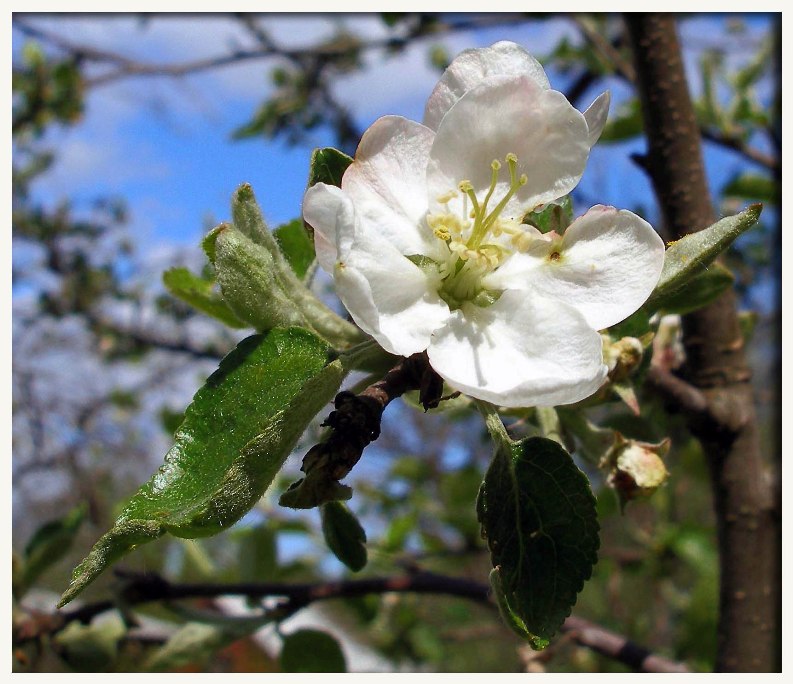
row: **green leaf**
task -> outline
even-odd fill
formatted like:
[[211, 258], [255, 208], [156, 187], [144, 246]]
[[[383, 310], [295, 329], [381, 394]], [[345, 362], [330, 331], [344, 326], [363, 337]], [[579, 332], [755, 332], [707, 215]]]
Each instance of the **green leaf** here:
[[735, 174], [722, 189], [723, 196], [744, 200], [753, 200], [776, 205], [780, 200], [780, 189], [778, 183], [770, 177], [750, 172]]
[[345, 657], [337, 640], [329, 634], [320, 630], [303, 629], [285, 637], [280, 658], [282, 672], [325, 673], [347, 671]]
[[630, 139], [640, 135], [643, 131], [643, 119], [640, 104], [638, 98], [634, 98], [619, 109], [615, 115], [609, 118], [598, 141], [600, 143], [618, 142]]
[[239, 578], [241, 582], [253, 582], [271, 580], [275, 577], [278, 568], [277, 535], [273, 526], [267, 524], [245, 529], [240, 543], [238, 567], [239, 571]]
[[159, 671], [172, 670], [189, 665], [203, 665], [219, 650], [254, 632], [270, 620], [259, 617], [257, 618], [237, 618], [220, 625], [189, 622], [181, 627], [156, 651], [148, 658], [144, 670], [149, 671]]
[[662, 273], [653, 293], [644, 306], [651, 311], [658, 309], [656, 302], [680, 289], [712, 263], [718, 255], [728, 247], [737, 237], [756, 224], [763, 206], [755, 203], [739, 214], [725, 218], [705, 229], [692, 233], [669, 245], [666, 251]]
[[280, 226], [274, 230], [274, 235], [282, 252], [293, 271], [299, 278], [306, 280], [310, 276], [315, 259], [315, 250], [312, 240], [301, 219], [296, 219]]
[[651, 330], [648, 313], [643, 306], [626, 319], [608, 329], [609, 334], [611, 338], [616, 340], [625, 337], [634, 337], [639, 338]]
[[328, 147], [324, 148], [315, 149], [311, 156], [308, 186], [310, 187], [320, 182], [338, 187], [341, 187], [342, 176], [353, 160], [352, 158], [337, 149]]
[[323, 534], [328, 547], [341, 562], [352, 570], [357, 572], [367, 564], [366, 533], [357, 518], [346, 505], [338, 501], [331, 501], [321, 505], [320, 510]]
[[218, 294], [213, 291], [213, 282], [204, 279], [192, 273], [187, 268], [177, 267], [167, 270], [163, 275], [163, 281], [170, 293], [189, 304], [198, 310], [211, 316], [234, 328], [241, 328], [248, 327], [233, 312]]
[[14, 588], [14, 594], [20, 598], [32, 585], [44, 571], [62, 558], [69, 551], [85, 517], [86, 511], [85, 505], [73, 509], [61, 519], [49, 522], [39, 527], [27, 543], [24, 552], [23, 564], [18, 583]]
[[114, 663], [118, 654], [118, 642], [126, 634], [126, 628], [120, 618], [115, 617], [88, 625], [72, 622], [56, 635], [54, 640], [57, 645], [57, 651], [62, 659], [73, 669], [80, 672], [98, 672], [107, 671]]
[[701, 272], [687, 283], [685, 287], [664, 296], [659, 296], [652, 301], [656, 310], [661, 310], [667, 313], [685, 314], [707, 306], [733, 285], [734, 277], [728, 269], [717, 263], [709, 265], [707, 270]]
[[477, 511], [483, 534], [487, 539], [495, 574], [491, 579], [502, 611], [508, 614], [508, 623], [536, 649], [543, 648], [568, 616], [585, 581], [590, 577], [599, 546], [596, 504], [586, 477], [575, 465], [568, 453], [555, 441], [536, 436], [516, 443], [509, 439], [497, 414], [492, 410], [486, 418], [489, 429], [496, 442], [496, 451], [480, 489]]
[[563, 233], [573, 220], [573, 209], [572, 202], [568, 194], [556, 202], [546, 205], [542, 210], [529, 213], [524, 218], [524, 222], [536, 227], [543, 233], [554, 231], [559, 234]]
[[72, 583], [63, 596], [60, 606], [70, 601], [111, 564], [138, 545], [167, 533], [186, 538], [213, 535], [233, 524], [253, 506], [267, 489], [309, 422], [335, 395], [346, 372], [339, 359], [327, 365], [328, 347], [309, 331], [292, 328], [249, 337], [221, 361], [219, 368], [196, 394], [175, 437], [175, 442], [159, 470], [128, 503], [110, 531], [100, 538], [88, 556], [74, 571]]
[[257, 244], [264, 246], [272, 251], [275, 247], [274, 238], [267, 227], [251, 186], [247, 182], [238, 187], [232, 197], [231, 207], [233, 223], [236, 229]]

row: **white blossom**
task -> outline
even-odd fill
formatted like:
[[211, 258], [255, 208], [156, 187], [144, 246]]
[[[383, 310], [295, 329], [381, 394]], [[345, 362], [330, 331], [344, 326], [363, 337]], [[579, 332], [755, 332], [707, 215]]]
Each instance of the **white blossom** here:
[[540, 64], [514, 43], [500, 42], [488, 48], [465, 51], [451, 63], [428, 100], [423, 124], [393, 115], [380, 118], [366, 131], [339, 188], [319, 183], [307, 191], [303, 207], [304, 218], [314, 229], [318, 263], [334, 277], [337, 292], [357, 324], [391, 353], [406, 356], [426, 349], [431, 365], [452, 387], [472, 396], [505, 406], [555, 405], [576, 402], [595, 392], [607, 376], [598, 331], [619, 322], [639, 308], [653, 290], [662, 269], [664, 244], [649, 224], [633, 213], [598, 205], [574, 221], [562, 235], [543, 233], [522, 221], [528, 213], [569, 193], [580, 180], [591, 148], [603, 129], [610, 98], [605, 92], [582, 114], [559, 92], [552, 90]]

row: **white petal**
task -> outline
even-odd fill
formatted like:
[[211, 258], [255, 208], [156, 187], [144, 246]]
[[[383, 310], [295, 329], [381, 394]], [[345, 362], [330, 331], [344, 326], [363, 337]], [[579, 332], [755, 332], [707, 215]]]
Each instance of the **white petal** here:
[[456, 101], [467, 91], [477, 86], [485, 79], [494, 76], [528, 76], [544, 89], [551, 87], [541, 64], [524, 49], [515, 43], [507, 41], [500, 41], [489, 47], [469, 49], [462, 52], [453, 60], [444, 72], [429, 98], [425, 109], [424, 124], [436, 131], [441, 120]]
[[498, 301], [490, 307], [482, 308], [469, 304], [454, 312], [445, 326], [434, 334], [428, 352], [431, 365], [453, 387], [471, 396], [509, 407], [545, 406], [574, 403], [594, 393], [605, 380], [607, 369], [602, 360], [602, 343], [599, 335], [589, 327], [576, 310], [551, 300], [529, 297], [525, 293], [513, 291], [504, 293]]
[[449, 314], [448, 307], [437, 294], [439, 279], [437, 275], [423, 271], [401, 254], [387, 239], [363, 228], [351, 201], [340, 188], [318, 183], [307, 191], [303, 205], [303, 217], [314, 229], [315, 245], [319, 264], [334, 277], [337, 293], [355, 321], [364, 331], [372, 335], [387, 351], [399, 355], [408, 355], [427, 348], [432, 331], [443, 325]]
[[529, 210], [567, 194], [578, 182], [583, 172], [589, 152], [588, 127], [584, 117], [559, 92], [542, 88], [532, 79], [526, 76], [493, 78], [466, 93], [448, 112], [441, 123], [432, 146], [427, 175], [430, 204], [436, 196], [455, 188], [461, 180], [470, 180], [481, 202], [491, 182], [491, 163], [495, 158], [501, 161], [502, 167], [492, 204], [497, 202], [508, 192], [509, 175], [505, 158], [509, 152], [518, 156], [518, 174], [525, 173], [528, 181], [504, 209], [504, 216], [519, 217]]
[[317, 258], [321, 268], [332, 274], [337, 261], [346, 257], [353, 239], [355, 227], [355, 214], [352, 203], [339, 187], [319, 183], [307, 189], [303, 202], [303, 218], [314, 230], [314, 241]]
[[334, 272], [337, 293], [357, 324], [366, 332], [370, 334], [390, 353], [406, 356], [427, 348], [432, 332], [443, 325], [449, 316], [449, 306], [438, 296], [439, 276], [422, 270], [397, 251], [392, 245], [365, 232], [357, 234], [346, 260], [336, 265]]
[[387, 116], [379, 119], [364, 133], [354, 161], [346, 171], [342, 180], [342, 189], [352, 200], [363, 229], [375, 232], [389, 241], [404, 255], [422, 254], [427, 255], [442, 246], [423, 221], [427, 211], [426, 169], [434, 133], [423, 125], [398, 116]]
[[606, 91], [597, 97], [589, 107], [583, 113], [587, 123], [589, 131], [589, 144], [590, 148], [596, 143], [600, 136], [606, 123], [610, 104], [610, 92]]
[[[497, 289], [516, 289], [559, 300], [577, 309], [592, 328], [599, 330], [620, 322], [639, 308], [651, 294], [660, 276], [664, 258], [664, 242], [646, 221], [628, 211], [597, 205], [573, 222], [566, 231], [560, 244], [545, 246], [538, 244], [538, 249], [525, 254], [515, 254], [485, 281], [486, 286]], [[558, 252], [558, 259], [549, 258], [553, 252]]]

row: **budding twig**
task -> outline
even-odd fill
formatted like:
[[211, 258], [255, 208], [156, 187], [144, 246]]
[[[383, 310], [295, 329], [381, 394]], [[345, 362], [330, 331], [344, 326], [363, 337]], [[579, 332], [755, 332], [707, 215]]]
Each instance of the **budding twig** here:
[[419, 390], [422, 404], [426, 410], [437, 407], [442, 398], [443, 381], [430, 367], [425, 351], [403, 359], [387, 372], [383, 379], [371, 384], [358, 394], [343, 390], [335, 397], [333, 410], [322, 425], [331, 428], [330, 434], [322, 441], [312, 447], [305, 455], [301, 469], [307, 476], [293, 484], [281, 497], [279, 504], [293, 508], [311, 508], [332, 500], [348, 499], [351, 495], [351, 489], [339, 483], [361, 458], [364, 448], [379, 437], [382, 414], [388, 404], [409, 390]]

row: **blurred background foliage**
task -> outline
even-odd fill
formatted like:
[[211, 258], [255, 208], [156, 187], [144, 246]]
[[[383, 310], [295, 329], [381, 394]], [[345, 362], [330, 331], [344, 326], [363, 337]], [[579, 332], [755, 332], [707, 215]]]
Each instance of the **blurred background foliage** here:
[[[96, 537], [110, 525], [121, 503], [157, 465], [180, 418], [186, 399], [241, 335], [193, 311], [161, 288], [154, 296], [142, 284], [161, 275], [143, 262], [129, 233], [124, 197], [98, 199], [88, 215], [73, 213], [69, 196], [60, 199], [55, 209], [35, 200], [29, 188], [46, 174], [58, 152], [41, 144], [50, 127], [79, 127], [88, 90], [101, 79], [87, 77], [87, 65], [104, 63], [113, 79], [132, 77], [136, 65], [37, 31], [31, 17], [17, 16], [20, 49], [13, 64], [13, 373], [14, 617], [17, 629], [51, 613], [71, 569]], [[16, 671], [271, 671], [361, 669], [440, 671], [626, 671], [627, 667], [581, 646], [569, 635], [560, 635], [545, 652], [533, 653], [503, 626], [495, 611], [462, 598], [392, 593], [317, 603], [281, 625], [252, 636], [259, 624], [241, 624], [227, 600], [202, 600], [187, 610], [154, 603], [117, 613], [18, 643], [13, 656]], [[718, 586], [714, 521], [706, 467], [696, 440], [651, 396], [640, 394], [641, 418], [614, 402], [597, 419], [631, 437], [655, 443], [671, 435], [673, 447], [665, 461], [672, 478], [650, 499], [629, 503], [624, 513], [597, 466], [582, 460], [597, 496], [602, 529], [600, 559], [573, 612], [699, 670], [710, 670], [714, 659]], [[746, 308], [757, 401], [768, 462], [774, 463], [779, 450], [778, 329], [780, 159], [779, 26], [768, 17], [762, 38], [749, 34], [743, 17], [720, 17], [721, 32], [703, 38], [696, 70], [689, 74], [706, 149], [727, 151], [738, 171], [714, 190], [717, 207], [726, 215], [756, 200], [765, 203], [762, 222], [724, 256]], [[473, 504], [491, 449], [479, 417], [455, 406], [427, 415], [403, 401], [388, 409], [382, 434], [353, 473], [355, 495], [350, 505], [367, 529], [369, 559], [363, 577], [415, 568], [482, 581], [490, 571]], [[382, 14], [388, 38], [373, 42], [342, 27], [330, 41], [297, 50], [284, 49], [256, 15], [236, 17], [260, 42], [263, 69], [275, 88], [230, 136], [298, 144], [319, 130], [326, 143], [352, 153], [362, 132], [349, 108], [333, 93], [335, 80], [360, 68], [364, 53], [376, 46], [396, 55], [418, 41], [439, 73], [451, 59], [443, 38], [497, 23], [490, 15]], [[173, 582], [319, 581], [351, 575], [326, 549], [317, 510], [296, 513], [276, 506], [277, 496], [294, 477], [300, 457], [319, 434], [313, 426], [268, 496], [229, 533], [207, 540], [160, 539], [123, 560], [124, 569], [159, 573]], [[609, 15], [564, 17], [577, 26], [577, 40], [563, 39], [542, 59], [553, 81], [582, 110], [605, 87], [624, 88], [601, 139], [623, 173], [643, 173], [627, 156], [641, 145], [641, 112], [631, 85], [634, 76], [620, 18]], [[83, 600], [118, 594], [124, 581], [107, 573]], [[511, 15], [512, 26], [559, 19], [549, 15]], [[632, 206], [636, 212], [657, 216], [653, 207]], [[203, 262], [197, 245], [191, 263]]]

